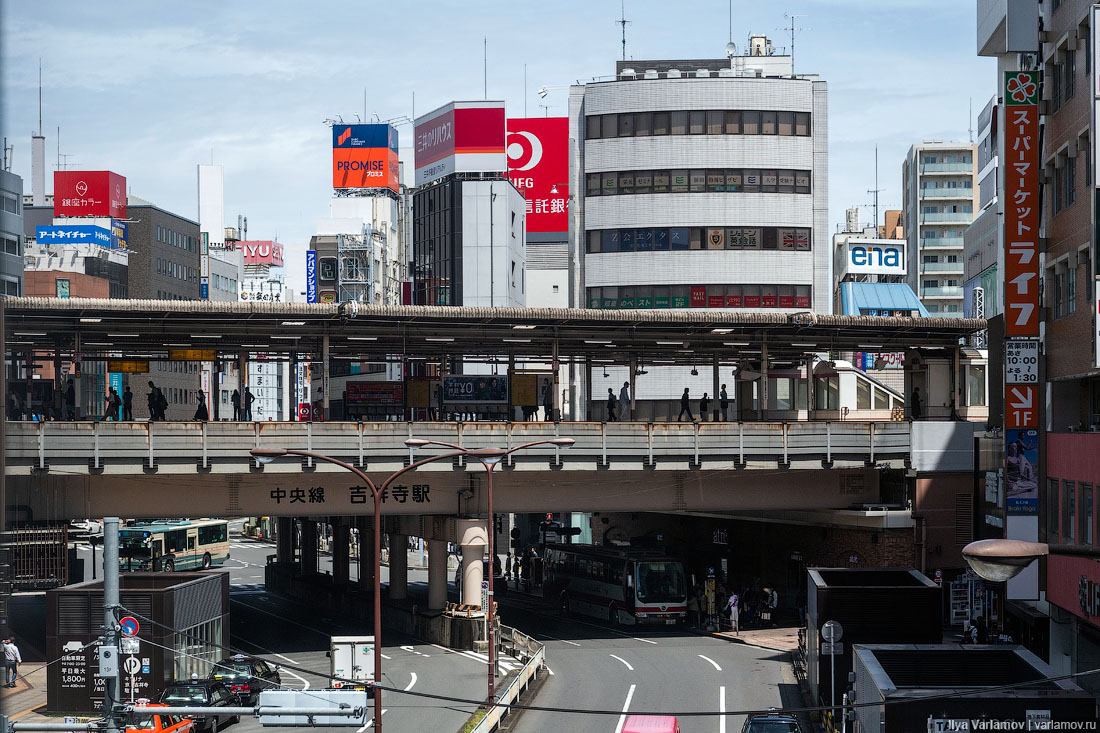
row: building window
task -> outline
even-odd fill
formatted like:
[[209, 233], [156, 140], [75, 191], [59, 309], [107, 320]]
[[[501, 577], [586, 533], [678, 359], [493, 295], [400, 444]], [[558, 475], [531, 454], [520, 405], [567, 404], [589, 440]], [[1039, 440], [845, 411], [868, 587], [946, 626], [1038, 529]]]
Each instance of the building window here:
[[808, 112], [709, 110], [678, 110], [667, 112], [643, 112], [586, 116], [585, 139], [608, 139], [620, 137], [631, 137], [697, 134], [718, 135], [754, 135], [809, 136], [811, 132], [811, 116]]
[[1061, 536], [1064, 541], [1071, 543], [1075, 541], [1075, 516], [1076, 512], [1075, 503], [1076, 486], [1074, 481], [1062, 480], [1062, 528]]
[[982, 406], [986, 405], [986, 365], [972, 365], [968, 367], [968, 405], [973, 406]]
[[1048, 503], [1047, 515], [1048, 519], [1048, 536], [1059, 536], [1059, 499], [1060, 495], [1059, 488], [1059, 479], [1048, 477], [1047, 501]]
[[1068, 269], [1066, 280], [1066, 315], [1073, 315], [1076, 311], [1076, 287], [1077, 267]]
[[1092, 484], [1080, 481], [1079, 486], [1080, 493], [1078, 526], [1080, 530], [1079, 542], [1094, 546], [1096, 537], [1093, 516], [1093, 491]]

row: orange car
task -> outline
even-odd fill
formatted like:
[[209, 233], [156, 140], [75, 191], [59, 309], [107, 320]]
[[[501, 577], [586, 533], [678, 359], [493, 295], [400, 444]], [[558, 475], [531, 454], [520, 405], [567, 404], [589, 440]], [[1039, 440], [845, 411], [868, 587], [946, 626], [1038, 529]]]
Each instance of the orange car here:
[[[146, 710], [139, 710], [131, 713], [131, 722], [125, 729], [125, 733], [144, 733], [150, 731], [154, 733], [192, 733], [194, 724], [193, 720], [176, 715], [160, 714]], [[143, 706], [147, 708], [166, 707], [166, 705], [148, 703]]]

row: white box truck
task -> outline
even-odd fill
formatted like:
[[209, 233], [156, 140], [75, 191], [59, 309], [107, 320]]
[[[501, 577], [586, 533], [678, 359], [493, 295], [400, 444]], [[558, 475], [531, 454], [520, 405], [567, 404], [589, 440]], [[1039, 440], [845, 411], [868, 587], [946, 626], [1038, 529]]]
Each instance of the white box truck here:
[[373, 678], [374, 668], [375, 641], [373, 636], [333, 636], [330, 642], [330, 683], [333, 688], [359, 688], [366, 689]]

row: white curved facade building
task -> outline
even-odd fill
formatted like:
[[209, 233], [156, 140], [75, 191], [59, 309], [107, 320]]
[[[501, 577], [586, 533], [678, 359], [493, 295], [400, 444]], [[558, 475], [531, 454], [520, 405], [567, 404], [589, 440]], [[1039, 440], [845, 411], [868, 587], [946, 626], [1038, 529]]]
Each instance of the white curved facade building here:
[[[618, 62], [616, 78], [570, 88], [571, 184], [576, 196], [572, 226], [574, 308], [681, 308], [831, 312], [831, 262], [828, 226], [828, 158], [827, 85], [815, 76], [792, 76], [789, 56], [760, 55], [717, 60]], [[686, 385], [694, 397], [712, 389], [709, 369], [697, 377], [671, 378], [668, 385], [652, 384], [654, 399], [676, 398]], [[598, 378], [589, 392], [596, 401], [607, 392]], [[639, 400], [647, 397], [639, 384]]]

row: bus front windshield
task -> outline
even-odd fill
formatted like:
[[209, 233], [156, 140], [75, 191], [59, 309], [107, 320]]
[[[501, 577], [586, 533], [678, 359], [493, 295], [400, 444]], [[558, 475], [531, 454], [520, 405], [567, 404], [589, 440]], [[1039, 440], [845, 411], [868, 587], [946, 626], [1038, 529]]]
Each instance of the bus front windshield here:
[[120, 532], [119, 537], [119, 554], [121, 559], [132, 558], [147, 558], [151, 555], [148, 544], [148, 538], [144, 537], [142, 533], [134, 533]]
[[636, 590], [638, 600], [653, 603], [667, 603], [683, 601], [685, 597], [685, 588], [684, 573], [682, 565], [676, 562], [638, 562], [637, 567], [637, 583]]

